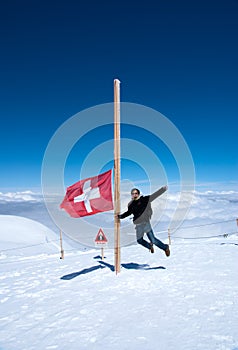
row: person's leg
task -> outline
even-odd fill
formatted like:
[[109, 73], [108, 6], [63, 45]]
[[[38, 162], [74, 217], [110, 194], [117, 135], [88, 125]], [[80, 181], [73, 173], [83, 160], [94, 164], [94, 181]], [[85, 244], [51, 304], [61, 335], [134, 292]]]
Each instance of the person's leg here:
[[147, 235], [150, 241], [154, 244], [159, 248], [165, 251], [170, 247], [166, 244], [164, 244], [164, 243], [154, 236], [153, 230], [151, 229], [148, 233], [147, 231]]
[[141, 245], [150, 250], [151, 250], [151, 245], [148, 241], [144, 240], [144, 226], [143, 224], [139, 224], [135, 226], [136, 231], [137, 243]]
[[151, 250], [151, 244], [147, 241], [143, 239], [145, 238], [142, 237], [138, 239], [137, 238], [137, 243], [145, 247], [145, 248], [149, 248], [147, 249]]

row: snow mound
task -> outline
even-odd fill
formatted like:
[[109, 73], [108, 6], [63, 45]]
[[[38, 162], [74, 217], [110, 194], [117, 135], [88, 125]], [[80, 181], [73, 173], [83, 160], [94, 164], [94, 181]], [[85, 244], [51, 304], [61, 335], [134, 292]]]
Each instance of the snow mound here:
[[0, 215], [0, 250], [2, 254], [13, 255], [32, 255], [46, 253], [59, 252], [60, 248], [59, 240], [59, 236], [54, 232], [47, 227], [42, 224], [38, 222], [24, 217], [8, 215]]

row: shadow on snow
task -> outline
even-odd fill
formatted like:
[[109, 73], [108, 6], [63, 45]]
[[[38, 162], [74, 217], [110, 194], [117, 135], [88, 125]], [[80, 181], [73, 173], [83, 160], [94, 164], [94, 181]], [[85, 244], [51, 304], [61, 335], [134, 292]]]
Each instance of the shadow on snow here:
[[[70, 280], [81, 275], [87, 274], [96, 270], [106, 268], [104, 267], [108, 267], [111, 271], [113, 271], [114, 273], [115, 269], [114, 265], [112, 265], [103, 261], [99, 261], [100, 265], [93, 266], [89, 268], [84, 269], [78, 272], [76, 272], [66, 275], [63, 276], [59, 279], [66, 280]], [[143, 270], [150, 270], [167, 269], [163, 266], [151, 267], [147, 264], [140, 264], [131, 262], [129, 263], [122, 263], [121, 266], [126, 269]]]
[[96, 266], [95, 266], [81, 270], [82, 271], [72, 273], [67, 275], [62, 276], [60, 279], [65, 280], [70, 280], [80, 275], [86, 274], [96, 270], [104, 268], [104, 266], [98, 265]]
[[[143, 270], [150, 270], [165, 269], [165, 267], [161, 266], [155, 267], [151, 267], [147, 264], [141, 264], [130, 262], [132, 263], [122, 263], [121, 266], [126, 269]], [[99, 263], [110, 268], [111, 271], [115, 271], [114, 265], [112, 265], [103, 261], [99, 261]]]
[[151, 267], [150, 268], [148, 264], [140, 264], [134, 263], [130, 262], [132, 263], [122, 264], [121, 265], [121, 266], [127, 269], [136, 269], [147, 270], [151, 270], [166, 269], [164, 266]]

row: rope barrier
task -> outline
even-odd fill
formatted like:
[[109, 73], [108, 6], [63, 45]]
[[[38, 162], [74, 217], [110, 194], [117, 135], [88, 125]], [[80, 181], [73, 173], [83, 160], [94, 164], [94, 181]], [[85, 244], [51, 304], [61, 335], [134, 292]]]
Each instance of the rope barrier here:
[[229, 220], [216, 222], [204, 224], [196, 225], [194, 225], [186, 226], [179, 229], [184, 229], [198, 227], [208, 226], [217, 224], [231, 222], [235, 220], [233, 219], [231, 219]]
[[[218, 237], [224, 237], [224, 238], [228, 237], [228, 235], [238, 234], [238, 231], [234, 231], [234, 232], [227, 233], [216, 235], [207, 236], [197, 237], [185, 237], [177, 236], [173, 235], [172, 237], [174, 238], [187, 239], [206, 239]], [[179, 230], [181, 230], [189, 228], [194, 228], [208, 226], [215, 225], [223, 223], [233, 222], [234, 220], [235, 219], [231, 219], [229, 220], [219, 221], [211, 223], [196, 225], [192, 225], [179, 228]], [[236, 219], [237, 224], [238, 226], [238, 219]], [[173, 231], [176, 232], [177, 230]]]
[[0, 249], [0, 252], [10, 251], [14, 250], [18, 250], [22, 249], [29, 248], [42, 245], [47, 244], [53, 242], [59, 242], [59, 240], [57, 239], [53, 240], [52, 240], [45, 242], [39, 243], [32, 245], [28, 245], [14, 248], [2, 249]]
[[236, 231], [233, 232], [222, 234], [210, 236], [196, 237], [185, 237], [177, 236], [173, 236], [173, 238], [186, 239], [207, 239], [211, 238], [222, 237], [226, 238], [230, 235], [238, 234], [238, 232]]

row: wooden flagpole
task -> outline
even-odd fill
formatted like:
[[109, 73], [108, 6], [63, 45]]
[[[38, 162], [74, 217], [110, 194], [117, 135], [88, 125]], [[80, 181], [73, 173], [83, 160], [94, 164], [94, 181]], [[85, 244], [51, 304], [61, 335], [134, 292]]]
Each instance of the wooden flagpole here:
[[120, 82], [117, 78], [114, 81], [114, 249], [115, 271], [117, 275], [120, 271], [121, 266], [120, 263], [120, 221], [117, 216], [120, 212]]

